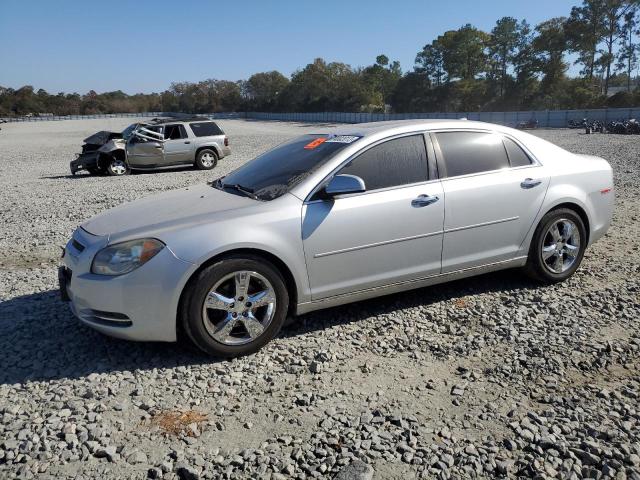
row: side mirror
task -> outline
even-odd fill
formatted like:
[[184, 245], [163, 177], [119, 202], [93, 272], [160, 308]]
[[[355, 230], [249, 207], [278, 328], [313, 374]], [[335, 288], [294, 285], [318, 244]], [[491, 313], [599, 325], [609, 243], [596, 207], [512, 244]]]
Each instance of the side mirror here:
[[364, 180], [358, 176], [346, 174], [340, 174], [333, 177], [324, 189], [325, 194], [328, 196], [333, 196], [345, 194], [366, 192], [366, 188]]

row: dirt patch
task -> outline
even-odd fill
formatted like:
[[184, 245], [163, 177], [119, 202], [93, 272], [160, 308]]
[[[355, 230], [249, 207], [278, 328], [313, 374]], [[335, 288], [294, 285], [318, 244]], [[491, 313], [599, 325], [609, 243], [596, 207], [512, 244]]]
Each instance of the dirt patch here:
[[158, 428], [167, 435], [196, 437], [200, 434], [202, 424], [207, 421], [208, 415], [192, 410], [182, 412], [178, 411], [162, 411], [154, 415], [149, 422], [149, 426]]

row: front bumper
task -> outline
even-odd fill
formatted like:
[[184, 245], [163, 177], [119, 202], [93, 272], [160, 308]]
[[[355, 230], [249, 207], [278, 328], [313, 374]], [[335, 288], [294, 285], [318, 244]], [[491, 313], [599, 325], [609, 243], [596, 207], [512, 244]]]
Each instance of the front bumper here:
[[60, 274], [61, 294], [69, 298], [71, 309], [75, 316], [85, 324], [107, 335], [134, 341], [176, 341], [176, 316], [181, 291], [195, 265], [177, 258], [167, 246], [147, 263], [130, 273], [120, 276], [110, 277], [91, 273], [91, 263], [96, 253], [108, 244], [108, 237], [94, 236], [79, 228], [65, 248], [64, 263], [64, 273]]
[[99, 151], [91, 151], [93, 152], [82, 153], [74, 160], [70, 161], [70, 166], [71, 174], [74, 175], [77, 171], [82, 170], [86, 170], [90, 168], [98, 169], [98, 163]]

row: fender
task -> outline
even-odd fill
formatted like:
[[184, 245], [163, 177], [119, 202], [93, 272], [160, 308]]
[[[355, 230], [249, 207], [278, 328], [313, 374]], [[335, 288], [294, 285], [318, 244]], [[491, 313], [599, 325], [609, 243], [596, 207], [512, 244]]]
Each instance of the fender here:
[[223, 157], [222, 151], [220, 147], [217, 142], [210, 142], [212, 141], [208, 142], [197, 145], [196, 149], [196, 153], [197, 152], [204, 148], [210, 148], [214, 149], [219, 159]]
[[522, 252], [528, 252], [530, 243], [536, 228], [544, 215], [559, 206], [565, 204], [574, 204], [580, 208], [588, 220], [587, 224], [589, 239], [588, 246], [598, 239], [594, 237], [594, 219], [591, 213], [593, 206], [586, 192], [572, 184], [558, 181], [552, 177], [551, 183], [549, 187], [543, 204], [521, 248]]

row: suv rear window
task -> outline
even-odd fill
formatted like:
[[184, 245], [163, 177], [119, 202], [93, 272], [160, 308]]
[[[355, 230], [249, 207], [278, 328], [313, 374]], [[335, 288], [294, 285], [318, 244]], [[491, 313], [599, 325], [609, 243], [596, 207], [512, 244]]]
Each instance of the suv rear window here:
[[215, 122], [199, 122], [195, 123], [189, 123], [190, 127], [196, 137], [223, 135], [223, 132], [218, 126]]

